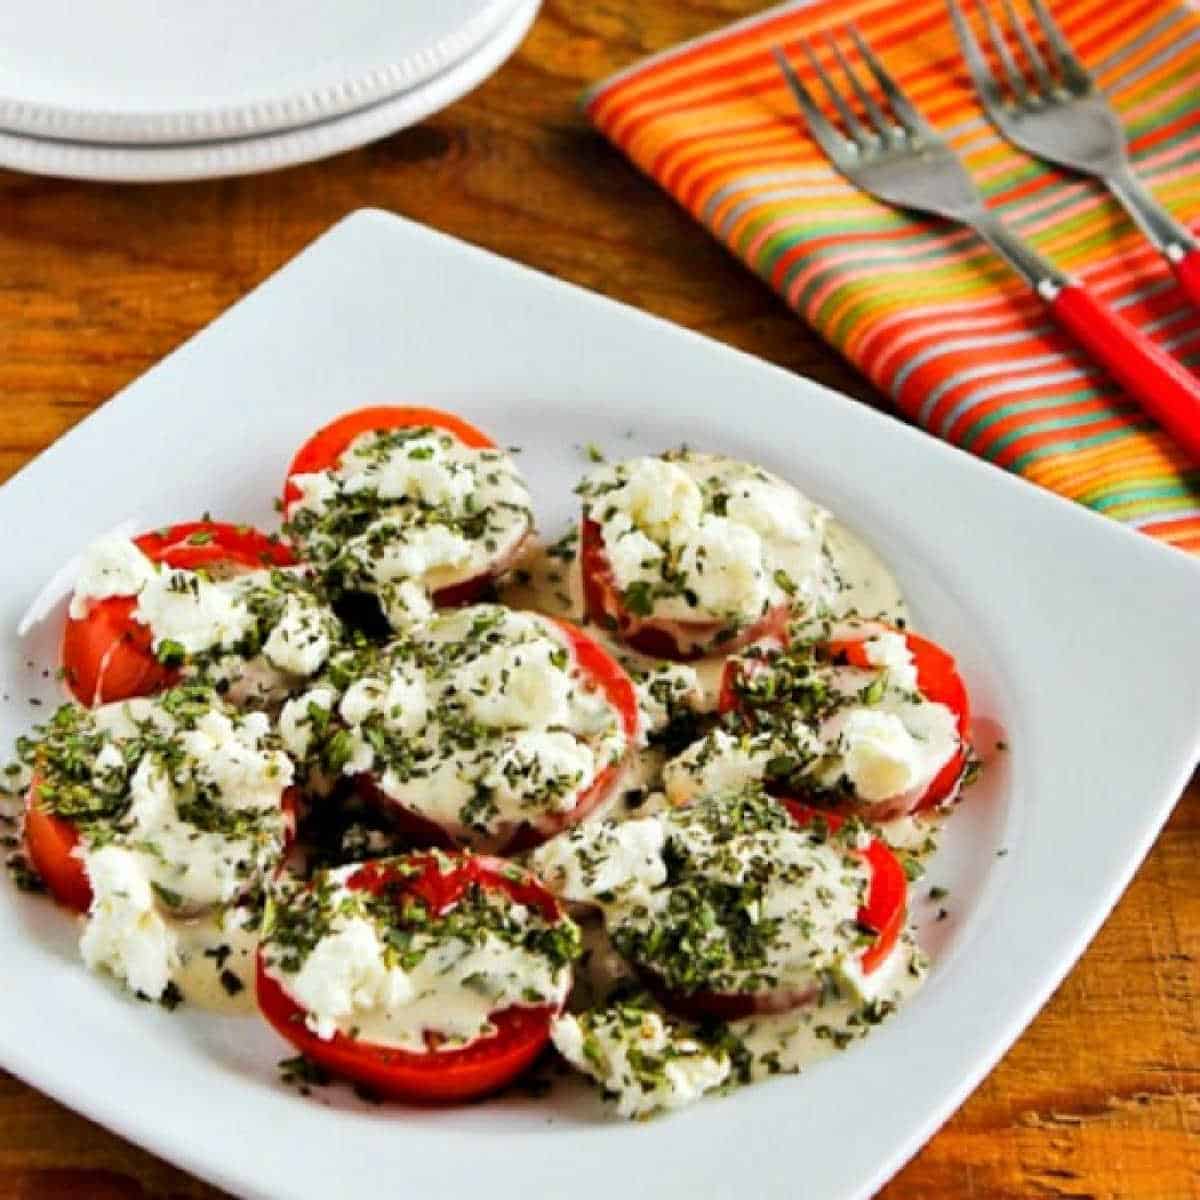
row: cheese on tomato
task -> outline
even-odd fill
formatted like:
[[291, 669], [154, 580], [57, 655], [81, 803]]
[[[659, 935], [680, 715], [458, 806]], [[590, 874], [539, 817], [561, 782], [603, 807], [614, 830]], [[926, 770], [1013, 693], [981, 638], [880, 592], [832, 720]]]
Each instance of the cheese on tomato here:
[[109, 970], [133, 989], [153, 999], [162, 996], [179, 962], [174, 923], [230, 906], [263, 884], [282, 856], [286, 834], [282, 798], [293, 777], [293, 764], [275, 744], [268, 719], [262, 713], [239, 714], [225, 707], [208, 689], [190, 688], [90, 711], [73, 704], [63, 707], [42, 732], [37, 751], [42, 802], [50, 812], [72, 821], [80, 839], [75, 852], [83, 861], [93, 897], [80, 943], [87, 964]]
[[286, 512], [288, 532], [339, 588], [376, 593], [393, 628], [402, 629], [422, 619], [429, 594], [489, 573], [497, 563], [509, 562], [532, 527], [532, 506], [527, 487], [511, 456], [496, 448], [471, 448], [449, 433], [428, 427], [409, 427], [362, 434], [353, 441], [332, 469], [293, 476], [289, 482], [300, 492]]
[[457, 840], [478, 846], [502, 843], [520, 824], [569, 815], [600, 773], [623, 759], [628, 747], [620, 713], [580, 669], [560, 628], [548, 619], [495, 606], [477, 606], [441, 614], [422, 629], [419, 637], [335, 657], [331, 677], [284, 705], [279, 724], [284, 744], [314, 775], [327, 779], [370, 772], [379, 791], [405, 809], [450, 831]]
[[[305, 1012], [306, 1027], [325, 1041], [340, 1032], [367, 1043], [417, 1052], [458, 1049], [494, 1034], [491, 1014], [516, 1006], [560, 1008], [572, 981], [569, 963], [539, 949], [539, 933], [548, 923], [539, 914], [499, 893], [485, 893], [468, 930], [429, 916], [405, 931], [401, 940], [392, 936], [391, 916], [365, 892], [347, 885], [361, 867], [352, 865], [324, 873], [316, 892], [281, 893], [275, 927], [263, 941], [267, 970]], [[288, 917], [305, 904], [301, 921], [307, 932], [306, 943], [299, 952], [291, 942]]]
[[277, 700], [288, 691], [293, 680], [316, 675], [341, 637], [341, 624], [300, 572], [293, 570], [257, 570], [217, 579], [207, 572], [156, 565], [128, 538], [108, 535], [86, 549], [69, 608], [72, 619], [84, 620], [94, 603], [118, 595], [137, 599], [132, 618], [150, 630], [153, 651], [192, 674], [201, 673], [233, 690], [232, 700]]
[[[785, 677], [793, 690], [785, 702], [772, 699], [766, 707], [756, 707], [753, 691], [746, 700], [749, 716], [740, 731], [717, 728], [665, 765], [664, 789], [673, 802], [682, 803], [713, 790], [766, 780], [814, 791], [850, 788], [851, 797], [865, 803], [912, 807], [961, 747], [957, 715], [945, 705], [927, 700], [917, 689], [916, 669], [902, 634], [882, 630], [865, 642], [865, 652], [873, 670], [803, 661], [801, 674]], [[745, 658], [755, 688], [790, 664], [785, 654], [777, 659]], [[796, 652], [801, 657], [809, 651], [802, 645]]]
[[614, 583], [631, 613], [661, 621], [712, 622], [745, 626], [775, 606], [806, 608], [835, 595], [838, 586], [823, 549], [828, 513], [783, 480], [749, 463], [681, 450], [661, 458], [645, 457], [599, 468], [581, 486], [586, 517], [599, 524]]
[[686, 806], [623, 823], [589, 822], [559, 835], [533, 853], [530, 864], [544, 883], [564, 900], [598, 905], [617, 951], [657, 975], [669, 990], [681, 992], [817, 992], [825, 979], [841, 979], [845, 964], [856, 962], [864, 947], [857, 916], [867, 897], [871, 873], [858, 854], [858, 834], [823, 837], [797, 826], [782, 806], [751, 787], [740, 793], [712, 793]]

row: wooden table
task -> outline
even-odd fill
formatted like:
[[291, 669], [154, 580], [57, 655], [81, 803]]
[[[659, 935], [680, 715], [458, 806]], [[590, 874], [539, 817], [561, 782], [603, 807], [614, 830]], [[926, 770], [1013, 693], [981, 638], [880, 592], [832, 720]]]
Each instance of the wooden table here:
[[[269, 274], [346, 211], [365, 204], [388, 208], [713, 336], [878, 405], [884, 403], [762, 287], [586, 126], [573, 105], [581, 86], [649, 53], [763, 7], [757, 0], [549, 0], [519, 55], [475, 94], [425, 124], [368, 148], [316, 165], [250, 179], [154, 187], [86, 185], [0, 173], [0, 477], [5, 477]], [[1082, 961], [1023, 1038], [963, 1108], [883, 1193], [888, 1198], [1140, 1197], [1169, 1200], [1200, 1196], [1200, 791], [1194, 782], [1132, 886]], [[53, 1103], [12, 1078], [0, 1076], [0, 1198], [214, 1198], [218, 1193]]]

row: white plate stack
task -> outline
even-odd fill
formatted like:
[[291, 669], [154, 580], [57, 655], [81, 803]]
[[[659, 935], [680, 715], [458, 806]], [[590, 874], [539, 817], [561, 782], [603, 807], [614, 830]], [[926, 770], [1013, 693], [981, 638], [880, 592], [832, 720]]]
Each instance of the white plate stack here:
[[164, 181], [255, 173], [325, 157], [372, 141], [419, 121], [455, 101], [494, 72], [520, 44], [538, 11], [540, 0], [424, 0], [203, 0], [107, 0], [103, 5], [67, 0], [38, 0], [37, 5], [8, 3], [0, 9], [0, 166], [48, 175], [120, 181]]

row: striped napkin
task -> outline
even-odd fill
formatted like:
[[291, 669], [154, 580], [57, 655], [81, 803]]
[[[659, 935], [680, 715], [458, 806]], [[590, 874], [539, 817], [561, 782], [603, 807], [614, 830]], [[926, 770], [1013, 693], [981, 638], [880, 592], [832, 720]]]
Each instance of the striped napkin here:
[[[854, 20], [909, 95], [961, 154], [992, 208], [1059, 266], [1077, 275], [1182, 359], [1200, 369], [1200, 321], [1164, 263], [1099, 186], [1031, 159], [998, 138], [976, 102], [943, 0], [821, 0], [784, 5], [636, 65], [593, 89], [584, 103], [597, 127], [778, 293], [823, 337], [923, 428], [1049, 488], [1179, 547], [1200, 553], [1200, 472], [1052, 322], [1024, 283], [968, 231], [894, 211], [853, 188], [835, 172], [809, 137], [769, 53], [770, 47]], [[1200, 228], [1200, 11], [1159, 0], [1051, 0], [1057, 19], [1081, 59], [1094, 72], [1123, 120], [1139, 174], [1178, 218]], [[802, 76], [809, 68], [799, 53], [791, 56]]]

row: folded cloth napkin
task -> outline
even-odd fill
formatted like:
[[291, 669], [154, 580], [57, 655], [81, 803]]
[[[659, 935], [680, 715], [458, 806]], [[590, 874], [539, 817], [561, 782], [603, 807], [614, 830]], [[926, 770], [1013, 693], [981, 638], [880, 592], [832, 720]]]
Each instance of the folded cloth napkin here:
[[[832, 168], [808, 135], [769, 49], [854, 21], [907, 93], [961, 154], [991, 206], [1056, 264], [1080, 277], [1183, 360], [1200, 369], [1200, 321], [1163, 261], [1100, 186], [1032, 159], [998, 138], [976, 101], [943, 0], [819, 0], [784, 5], [635, 65], [589, 92], [584, 104], [597, 127], [733, 252], [912, 419], [931, 432], [1045, 486], [1179, 547], [1200, 553], [1200, 472], [1055, 325], [1026, 285], [971, 233], [891, 209], [853, 188]], [[1200, 12], [1159, 0], [1051, 0], [1060, 27], [1111, 99], [1129, 135], [1131, 155], [1141, 177], [1178, 219], [1200, 226]], [[810, 85], [812, 74], [802, 53], [790, 58]]]

